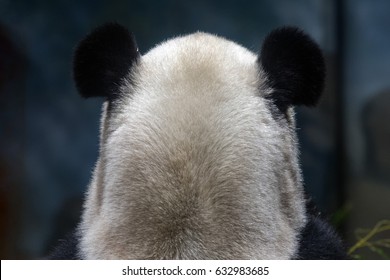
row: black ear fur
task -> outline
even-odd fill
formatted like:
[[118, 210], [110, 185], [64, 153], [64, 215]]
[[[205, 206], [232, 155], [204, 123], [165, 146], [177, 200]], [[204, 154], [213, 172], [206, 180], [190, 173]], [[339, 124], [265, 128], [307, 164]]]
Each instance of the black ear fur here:
[[290, 105], [301, 105], [312, 106], [316, 105], [323, 90], [325, 78], [325, 65], [321, 50], [315, 42], [306, 34], [297, 28], [291, 27], [284, 27], [272, 31], [266, 38], [263, 44], [260, 55], [258, 59], [267, 76], [268, 85], [275, 90], [269, 97], [274, 103], [278, 107], [282, 110], [286, 110]]
[[116, 23], [109, 23], [95, 29], [80, 42], [75, 51], [73, 63], [73, 73], [77, 88], [82, 96], [87, 98], [101, 96], [109, 99], [113, 98], [118, 91], [122, 80], [129, 72], [133, 64], [139, 59], [140, 55], [133, 35], [124, 27]]

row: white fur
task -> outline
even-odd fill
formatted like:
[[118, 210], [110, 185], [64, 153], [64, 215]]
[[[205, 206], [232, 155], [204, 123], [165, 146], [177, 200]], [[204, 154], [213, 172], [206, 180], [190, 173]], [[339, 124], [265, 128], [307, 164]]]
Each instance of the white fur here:
[[91, 259], [291, 259], [296, 254], [298, 233], [305, 224], [304, 206], [300, 173], [297, 161], [297, 144], [295, 138], [293, 114], [290, 110], [290, 121], [274, 119], [264, 96], [272, 92], [266, 88], [264, 75], [256, 60], [257, 56], [237, 44], [215, 36], [203, 33], [196, 33], [188, 36], [175, 38], [156, 47], [142, 57], [122, 87], [123, 98], [109, 111], [106, 103], [103, 109], [100, 154], [88, 192], [83, 218], [80, 228], [82, 257]]

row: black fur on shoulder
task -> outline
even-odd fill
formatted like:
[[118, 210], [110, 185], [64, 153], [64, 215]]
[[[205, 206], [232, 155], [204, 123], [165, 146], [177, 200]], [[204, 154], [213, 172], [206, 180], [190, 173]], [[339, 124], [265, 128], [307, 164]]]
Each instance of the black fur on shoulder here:
[[59, 242], [52, 252], [49, 255], [47, 259], [52, 260], [78, 260], [80, 259], [78, 251], [78, 242], [79, 244], [78, 238], [76, 232], [72, 232], [63, 239], [59, 240]]
[[301, 105], [312, 106], [316, 105], [323, 90], [325, 78], [325, 65], [321, 50], [315, 42], [306, 34], [297, 28], [293, 27], [283, 27], [273, 31], [265, 38], [258, 61], [265, 72], [267, 76], [267, 84], [275, 90], [269, 97], [280, 110], [285, 111], [290, 105]]
[[300, 236], [299, 247], [297, 257], [298, 259], [313, 260], [334, 260], [347, 259], [346, 249], [342, 240], [331, 225], [321, 214], [312, 201], [308, 198], [307, 203], [307, 223]]
[[340, 238], [329, 224], [324, 220], [317, 216], [310, 216], [307, 224], [301, 236], [298, 257], [299, 259], [314, 260], [338, 260], [347, 258], [344, 246]]
[[129, 72], [132, 66], [140, 57], [134, 36], [124, 27], [116, 23], [109, 23], [99, 27], [94, 30], [81, 41], [77, 47], [74, 55], [73, 68], [73, 73], [77, 88], [82, 96], [87, 98], [101, 96], [109, 99], [113, 98], [118, 91], [122, 80]]

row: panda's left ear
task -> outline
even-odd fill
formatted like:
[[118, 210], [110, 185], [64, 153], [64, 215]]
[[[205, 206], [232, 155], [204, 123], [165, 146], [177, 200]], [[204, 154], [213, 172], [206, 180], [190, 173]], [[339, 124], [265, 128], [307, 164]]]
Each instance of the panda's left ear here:
[[317, 104], [324, 86], [325, 76], [325, 65], [323, 56], [321, 51], [317, 44], [307, 35], [299, 29], [292, 27], [284, 27], [272, 31], [266, 38], [263, 44], [258, 60], [259, 63], [266, 74], [267, 79], [267, 83], [274, 91], [267, 97], [272, 100], [274, 104], [282, 110], [286, 110], [289, 106], [296, 105], [300, 105], [313, 106]]
[[109, 23], [99, 27], [94, 30], [81, 41], [75, 50], [73, 64], [73, 74], [76, 85], [80, 94], [84, 97], [105, 97], [110, 100], [117, 95], [123, 79], [129, 74], [132, 67], [140, 57], [134, 37], [126, 28], [117, 23]]

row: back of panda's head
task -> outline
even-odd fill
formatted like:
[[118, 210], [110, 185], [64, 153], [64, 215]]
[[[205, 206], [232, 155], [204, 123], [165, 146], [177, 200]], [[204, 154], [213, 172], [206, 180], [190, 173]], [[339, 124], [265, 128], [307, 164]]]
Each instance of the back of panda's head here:
[[265, 39], [260, 54], [256, 55], [235, 43], [216, 36], [200, 32], [164, 42], [141, 57], [132, 34], [119, 24], [107, 24], [95, 30], [81, 42], [75, 52], [74, 65], [74, 76], [79, 93], [85, 97], [105, 97], [101, 128], [101, 145], [99, 158], [89, 188], [82, 222], [80, 226], [81, 242], [80, 248], [82, 257], [88, 258], [167, 259], [177, 258], [194, 259], [292, 258], [296, 253], [299, 232], [305, 224], [305, 215], [300, 172], [297, 160], [297, 152], [292, 105], [316, 105], [324, 83], [324, 62], [319, 48], [307, 35], [295, 28], [281, 28], [270, 33]]

